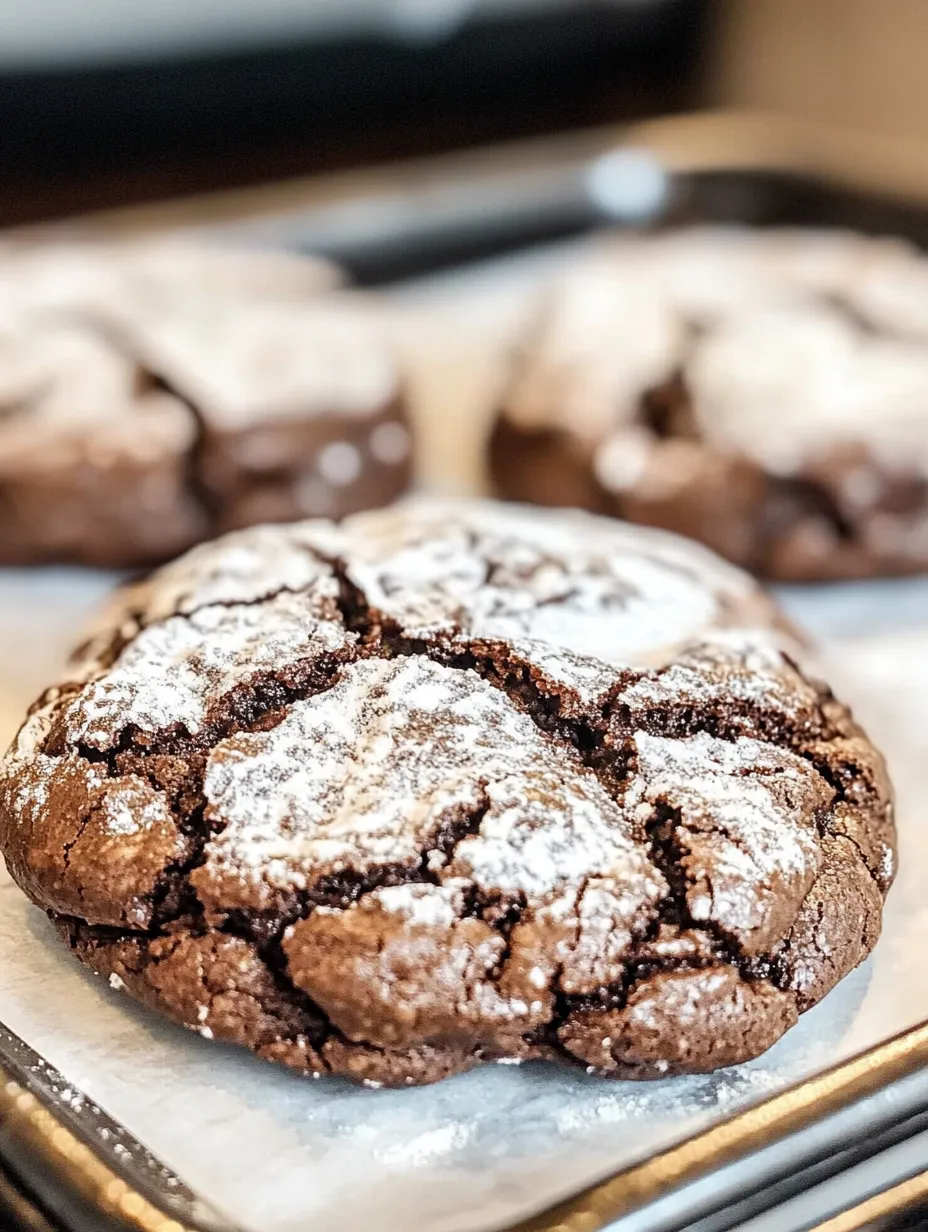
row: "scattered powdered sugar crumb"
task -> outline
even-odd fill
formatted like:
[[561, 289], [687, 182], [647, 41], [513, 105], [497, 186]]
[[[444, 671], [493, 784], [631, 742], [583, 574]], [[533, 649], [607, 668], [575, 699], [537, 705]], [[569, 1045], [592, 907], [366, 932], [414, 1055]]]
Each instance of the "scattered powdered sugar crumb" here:
[[880, 863], [880, 873], [885, 883], [889, 884], [895, 874], [897, 863], [896, 855], [892, 848], [887, 845], [883, 845]]
[[444, 887], [425, 885], [401, 885], [379, 889], [364, 898], [365, 904], [375, 904], [385, 911], [402, 916], [413, 924], [431, 927], [449, 926], [460, 915], [463, 901], [460, 890], [454, 887]]
[[137, 786], [124, 780], [113, 785], [104, 798], [103, 805], [106, 832], [111, 835], [127, 836], [141, 833], [157, 825], [174, 825], [163, 797], [154, 794], [147, 784]]
[[124, 980], [115, 972], [111, 972], [108, 978], [108, 983], [110, 988], [116, 991], [124, 990], [126, 986]]

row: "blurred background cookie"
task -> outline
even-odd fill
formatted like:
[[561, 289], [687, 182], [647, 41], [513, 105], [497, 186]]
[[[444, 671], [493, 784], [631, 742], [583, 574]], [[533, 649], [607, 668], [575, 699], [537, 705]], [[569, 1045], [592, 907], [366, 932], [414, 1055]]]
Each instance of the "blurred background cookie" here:
[[261, 521], [324, 515], [335, 517], [390, 501], [408, 485], [412, 451], [398, 366], [371, 304], [342, 291], [322, 295], [338, 278], [328, 263], [281, 254], [216, 251], [175, 242], [8, 251], [0, 266], [0, 563], [67, 561], [126, 567], [166, 558], [216, 532]]
[[928, 262], [905, 244], [846, 233], [695, 228], [652, 238], [622, 240], [584, 260], [547, 294], [519, 351], [492, 438], [491, 464], [496, 485], [506, 497], [556, 505], [577, 505], [690, 534], [757, 574], [786, 579], [822, 579], [920, 571], [928, 566]]

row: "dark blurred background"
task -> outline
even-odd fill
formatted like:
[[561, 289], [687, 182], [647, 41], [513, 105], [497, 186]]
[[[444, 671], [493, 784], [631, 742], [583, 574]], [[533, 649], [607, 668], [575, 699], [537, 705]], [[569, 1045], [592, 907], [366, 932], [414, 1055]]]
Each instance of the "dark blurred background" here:
[[139, 7], [116, 0], [33, 0], [28, 4], [0, 3], [0, 225], [35, 220], [93, 209], [224, 188], [678, 110], [691, 105], [714, 20], [712, 0], [287, 0], [235, 0], [196, 5], [174, 0]]
[[546, 134], [557, 134], [684, 111], [727, 108], [832, 126], [880, 140], [922, 142], [928, 127], [928, 92], [924, 87], [924, 50], [928, 43], [927, 0], [513, 0], [199, 0], [163, 0], [145, 5], [113, 0], [0, 0], [0, 225], [34, 222], [104, 209], [274, 182]]

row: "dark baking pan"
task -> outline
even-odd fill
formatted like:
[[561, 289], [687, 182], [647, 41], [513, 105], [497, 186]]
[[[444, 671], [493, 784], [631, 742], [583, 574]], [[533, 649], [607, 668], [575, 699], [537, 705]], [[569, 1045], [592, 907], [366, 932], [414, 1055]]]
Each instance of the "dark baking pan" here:
[[[928, 240], [928, 148], [871, 144], [852, 134], [749, 117], [699, 116], [592, 133], [332, 179], [306, 181], [85, 219], [87, 233], [189, 225], [324, 252], [344, 262], [362, 283], [380, 283], [615, 224], [657, 226], [677, 221], [846, 226]], [[511, 1232], [729, 1230], [803, 1192], [813, 1197], [827, 1177], [851, 1176], [863, 1160], [889, 1158], [894, 1147], [928, 1131], [928, 1024], [924, 1024], [609, 1177], [556, 1207], [520, 1222]], [[72, 1232], [232, 1232], [232, 1225], [188, 1190], [123, 1130], [71, 1089], [22, 1042], [0, 1028], [0, 1219], [5, 1227]], [[836, 1212], [833, 1198], [800, 1226], [830, 1232], [920, 1225], [920, 1205], [928, 1196], [928, 1174], [903, 1176], [886, 1174], [877, 1194], [862, 1193], [849, 1183]], [[111, 1132], [100, 1136], [101, 1117]]]
[[385, 202], [370, 203], [371, 226], [362, 234], [350, 233], [328, 214], [294, 219], [289, 239], [295, 247], [327, 255], [343, 265], [358, 284], [374, 286], [418, 276], [610, 226], [655, 227], [691, 223], [745, 223], [759, 227], [795, 225], [850, 228], [869, 233], [905, 235], [921, 245], [928, 244], [928, 211], [882, 194], [830, 184], [806, 173], [757, 168], [697, 170], [671, 173], [645, 151], [629, 150], [606, 154], [581, 175], [564, 172], [487, 184], [485, 195], [461, 194], [452, 183], [433, 195], [428, 217], [412, 228]]
[[[928, 143], [870, 138], [852, 131], [740, 113], [704, 113], [622, 126], [616, 125], [351, 171], [297, 178], [266, 185], [80, 216], [64, 223], [69, 234], [110, 235], [153, 229], [190, 229], [326, 254], [343, 263], [357, 282], [370, 285], [392, 282], [612, 226], [650, 227], [701, 222], [848, 227], [872, 233], [894, 233], [928, 246]], [[7, 232], [37, 239], [58, 233], [62, 223]]]
[[[152, 229], [189, 229], [325, 254], [342, 263], [359, 284], [378, 285], [433, 273], [559, 239], [614, 226], [653, 227], [690, 223], [742, 223], [760, 227], [792, 225], [846, 227], [877, 234], [894, 233], [928, 246], [928, 144], [870, 138], [851, 131], [748, 114], [708, 113], [581, 131], [348, 172], [299, 178], [273, 184], [81, 216], [65, 223], [69, 234], [108, 235]], [[39, 239], [60, 230], [57, 223], [7, 233]]]
[[614, 128], [402, 166], [363, 183], [346, 203], [336, 182], [307, 184], [309, 199], [301, 208], [299, 181], [292, 188], [296, 199], [262, 214], [260, 192], [251, 199], [258, 213], [234, 229], [334, 258], [361, 284], [378, 285], [430, 273], [555, 240], [614, 226], [654, 227], [691, 223], [738, 223], [761, 227], [794, 225], [850, 228], [874, 234], [898, 234], [928, 246], [928, 146], [886, 142], [876, 144], [856, 134], [766, 118], [722, 114], [675, 118], [619, 129]]

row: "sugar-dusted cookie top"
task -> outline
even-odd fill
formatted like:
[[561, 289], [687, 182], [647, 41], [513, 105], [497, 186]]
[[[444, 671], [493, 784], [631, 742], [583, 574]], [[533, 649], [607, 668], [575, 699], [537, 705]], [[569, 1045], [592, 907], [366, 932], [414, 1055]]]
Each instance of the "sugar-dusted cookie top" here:
[[336, 272], [326, 263], [285, 253], [216, 248], [175, 239], [10, 248], [0, 254], [0, 564], [66, 560], [120, 567], [156, 563], [222, 531], [266, 521], [342, 515], [390, 501], [406, 487], [411, 473], [412, 443], [402, 374], [374, 303], [332, 287]]
[[546, 504], [575, 504], [690, 534], [755, 572], [789, 578], [839, 577], [924, 569], [928, 564], [928, 260], [901, 241], [872, 239], [846, 232], [698, 228], [614, 242], [590, 253], [544, 296], [516, 360], [500, 411], [490, 457], [501, 494]]

